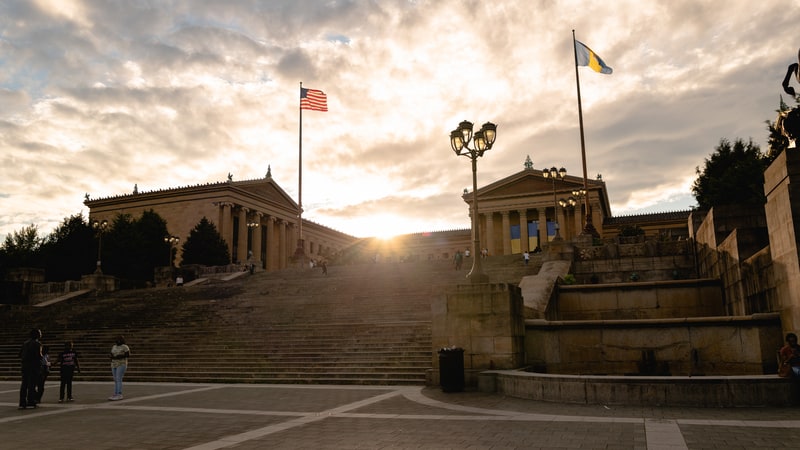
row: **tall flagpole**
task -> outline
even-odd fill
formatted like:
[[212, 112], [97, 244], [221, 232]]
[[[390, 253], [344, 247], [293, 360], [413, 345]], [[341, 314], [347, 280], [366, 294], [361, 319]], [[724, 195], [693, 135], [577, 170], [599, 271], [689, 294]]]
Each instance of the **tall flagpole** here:
[[573, 28], [572, 32], [575, 67], [576, 81], [580, 132], [581, 150], [583, 174], [583, 187], [585, 192], [584, 199], [584, 212], [586, 217], [585, 224], [582, 234], [590, 234], [594, 236], [599, 236], [593, 225], [591, 213], [589, 206], [589, 198], [586, 157], [584, 131], [579, 77], [577, 51], [575, 40], [575, 32]]
[[302, 82], [300, 82], [300, 90], [298, 98], [299, 116], [299, 152], [298, 201], [298, 237], [297, 248], [295, 253], [295, 257], [304, 257], [304, 245], [302, 227], [302, 214], [303, 210], [302, 203], [302, 105], [299, 103], [302, 96]]

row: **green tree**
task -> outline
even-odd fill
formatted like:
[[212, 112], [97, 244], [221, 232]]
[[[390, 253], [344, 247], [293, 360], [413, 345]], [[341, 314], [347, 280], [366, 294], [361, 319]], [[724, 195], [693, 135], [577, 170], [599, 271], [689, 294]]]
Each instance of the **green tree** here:
[[41, 247], [47, 281], [79, 280], [82, 275], [92, 273], [95, 269], [95, 262], [97, 255], [97, 241], [95, 234], [87, 220], [85, 220], [81, 213], [66, 218], [45, 240]]
[[139, 219], [135, 219], [129, 214], [119, 214], [113, 221], [110, 230], [102, 236], [101, 260], [103, 272], [123, 279], [139, 282], [152, 281], [155, 267], [165, 265], [168, 248], [168, 244], [164, 242], [164, 237], [168, 234], [165, 220], [152, 210], [144, 211]]
[[207, 265], [209, 266], [230, 264], [230, 256], [227, 245], [218, 232], [214, 224], [209, 221], [205, 216], [200, 221], [191, 231], [188, 237], [182, 246], [182, 265], [193, 264]]
[[3, 257], [7, 268], [14, 267], [42, 267], [41, 255], [39, 251], [42, 244], [43, 240], [39, 235], [38, 227], [33, 224], [20, 230], [7, 235], [2, 246]]
[[705, 159], [704, 169], [696, 168], [697, 177], [692, 186], [692, 191], [700, 208], [707, 209], [717, 205], [736, 204], [764, 204], [766, 200], [763, 189], [764, 178], [762, 174], [772, 160], [763, 154], [758, 145], [749, 140], [746, 144], [742, 139], [737, 139], [732, 145], [728, 140], [723, 138], [710, 157]]
[[[788, 138], [782, 134], [781, 130], [777, 129], [777, 119], [774, 121], [766, 120], [767, 128], [769, 132], [768, 141], [768, 148], [767, 157], [772, 161], [782, 152], [788, 148], [790, 143]], [[788, 111], [791, 109], [783, 100], [782, 95], [780, 98], [779, 108], [775, 111], [780, 114]]]

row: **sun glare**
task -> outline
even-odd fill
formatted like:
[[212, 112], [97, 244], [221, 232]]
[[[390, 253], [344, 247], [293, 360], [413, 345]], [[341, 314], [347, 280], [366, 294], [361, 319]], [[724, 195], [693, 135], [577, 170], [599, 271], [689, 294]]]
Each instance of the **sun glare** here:
[[357, 235], [365, 237], [374, 237], [383, 240], [388, 241], [399, 235], [406, 234], [412, 232], [411, 225], [406, 218], [401, 216], [382, 214], [382, 215], [362, 217], [358, 220], [359, 228]]

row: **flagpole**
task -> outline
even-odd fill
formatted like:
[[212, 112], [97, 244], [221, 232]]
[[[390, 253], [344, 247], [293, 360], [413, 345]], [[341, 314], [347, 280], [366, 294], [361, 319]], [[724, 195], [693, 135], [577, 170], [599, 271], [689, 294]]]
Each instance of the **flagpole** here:
[[585, 225], [582, 234], [590, 234], [594, 236], [599, 236], [593, 225], [591, 213], [589, 206], [589, 197], [587, 171], [584, 130], [579, 77], [577, 50], [575, 40], [575, 32], [573, 28], [572, 32], [575, 67], [578, 107], [581, 149], [583, 176], [583, 187], [585, 192], [584, 201]]
[[[304, 256], [304, 247], [302, 225], [302, 214], [303, 210], [302, 205], [302, 106], [299, 101], [298, 105], [299, 109], [299, 146], [298, 193], [298, 237], [297, 248], [295, 253], [295, 257], [300, 257]], [[302, 96], [302, 80], [300, 83], [300, 90], [298, 100], [300, 100]], [[302, 264], [305, 261], [301, 261]]]

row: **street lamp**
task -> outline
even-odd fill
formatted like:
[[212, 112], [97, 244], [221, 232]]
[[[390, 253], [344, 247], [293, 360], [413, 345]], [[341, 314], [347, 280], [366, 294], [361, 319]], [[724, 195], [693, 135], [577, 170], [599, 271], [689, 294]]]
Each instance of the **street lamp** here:
[[98, 221], [97, 219], [92, 222], [92, 228], [97, 231], [98, 241], [98, 253], [96, 265], [96, 269], [95, 274], [102, 274], [101, 263], [101, 255], [102, 237], [102, 233], [106, 231], [109, 225], [107, 220]]
[[586, 198], [587, 194], [586, 189], [582, 188], [577, 188], [572, 190], [572, 194], [576, 201], [576, 211], [578, 211], [580, 207], [577, 203], [583, 203], [583, 210], [584, 220], [588, 227], [584, 226], [580, 234], [592, 234], [590, 230], [594, 228], [591, 226], [591, 217], [589, 217], [589, 211], [587, 206], [585, 202], [582, 201]]
[[[250, 260], [253, 254], [252, 243], [252, 231], [256, 229], [260, 226], [260, 222], [247, 222], [248, 232], [248, 244], [249, 248], [248, 253], [248, 260]], [[252, 261], [248, 261], [252, 267], [253, 264]], [[256, 251], [260, 251], [260, 249], [256, 249]]]
[[176, 236], [168, 236], [164, 237], [164, 242], [168, 244], [169, 248], [168, 258], [168, 262], [167, 266], [172, 267], [173, 251], [173, 246], [177, 245], [177, 244], [180, 240], [180, 238]]
[[[473, 241], [472, 254], [474, 255], [472, 268], [467, 277], [472, 283], [489, 283], [489, 277], [483, 271], [480, 255], [480, 242], [478, 212], [477, 181], [477, 158], [483, 156], [484, 152], [490, 150], [495, 142], [496, 134], [496, 125], [489, 122], [484, 123], [479, 131], [473, 133], [473, 123], [466, 121], [462, 121], [457, 128], [450, 133], [450, 141], [452, 150], [459, 156], [465, 156], [470, 158], [472, 166], [473, 193], [472, 206], [472, 219]], [[473, 141], [473, 149], [468, 146], [470, 141]]]
[[559, 224], [557, 219], [558, 205], [556, 197], [555, 184], [556, 179], [563, 180], [566, 176], [567, 172], [565, 168], [558, 169], [554, 166], [549, 169], [546, 168], [542, 170], [542, 174], [544, 178], [549, 178], [552, 182], [553, 191], [554, 209], [554, 217], [555, 235], [554, 240], [560, 240], [561, 238], [559, 230]]
[[[558, 200], [558, 202], [562, 209], [565, 213], [565, 222], [568, 218], [568, 213], [567, 208], [574, 208], [577, 204], [577, 200], [571, 196], [566, 199], [562, 198]], [[569, 228], [568, 221], [567, 222], [567, 228]]]

